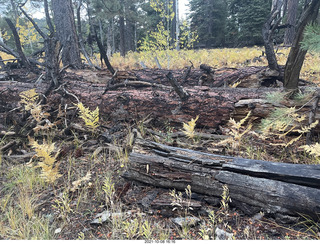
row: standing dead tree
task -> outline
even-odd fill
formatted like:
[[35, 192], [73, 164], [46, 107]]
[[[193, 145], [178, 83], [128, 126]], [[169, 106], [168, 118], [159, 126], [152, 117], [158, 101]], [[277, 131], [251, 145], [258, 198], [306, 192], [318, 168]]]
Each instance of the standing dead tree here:
[[22, 12], [26, 17], [33, 25], [34, 27], [44, 40], [45, 59], [45, 63], [43, 65], [46, 69], [46, 79], [51, 81], [51, 87], [58, 87], [61, 74], [59, 66], [61, 60], [60, 59], [61, 46], [60, 43], [56, 37], [55, 32], [49, 13], [49, 9], [47, 0], [44, 0], [44, 5], [47, 25], [48, 25], [50, 31], [48, 35], [44, 33], [30, 16], [23, 10], [22, 6], [18, 6]]
[[264, 42], [266, 56], [268, 61], [268, 65], [271, 70], [274, 70], [279, 71], [279, 67], [274, 50], [273, 38], [275, 30], [278, 28], [280, 23], [282, 19], [281, 12], [281, 10], [286, 0], [274, 0], [273, 3], [272, 9], [270, 14], [268, 18], [264, 24], [262, 30], [262, 35]]

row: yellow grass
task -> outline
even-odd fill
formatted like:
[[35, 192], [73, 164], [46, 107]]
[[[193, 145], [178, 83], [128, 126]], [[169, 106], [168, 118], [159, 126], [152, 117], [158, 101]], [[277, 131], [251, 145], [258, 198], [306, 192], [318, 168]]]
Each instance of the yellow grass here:
[[[265, 56], [262, 57], [260, 61], [253, 62], [253, 59], [261, 56], [264, 49], [264, 47], [251, 47], [249, 48], [246, 47], [242, 48], [232, 48], [189, 50], [182, 50], [178, 51], [176, 50], [152, 52], [129, 52], [124, 59], [119, 53], [116, 53], [109, 59], [114, 68], [120, 70], [137, 69], [141, 69], [141, 61], [149, 68], [158, 68], [154, 57], [157, 57], [162, 68], [175, 69], [181, 69], [187, 66], [191, 66], [191, 61], [196, 69], [201, 64], [206, 64], [216, 68], [227, 67], [232, 67], [237, 68], [247, 66], [266, 66], [267, 62]], [[320, 53], [308, 53], [303, 66], [300, 78], [318, 83], [320, 83]], [[280, 47], [277, 53], [277, 58], [280, 65], [285, 65], [289, 50], [290, 49]], [[100, 66], [100, 59], [98, 53], [92, 60], [96, 66]], [[12, 56], [0, 52], [0, 56], [4, 59], [12, 58]]]

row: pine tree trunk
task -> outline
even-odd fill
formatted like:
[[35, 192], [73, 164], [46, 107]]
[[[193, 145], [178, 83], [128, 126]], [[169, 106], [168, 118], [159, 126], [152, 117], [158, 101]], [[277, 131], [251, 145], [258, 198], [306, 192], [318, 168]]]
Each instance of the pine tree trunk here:
[[287, 24], [288, 26], [285, 32], [284, 40], [284, 44], [289, 46], [292, 45], [294, 39], [295, 33], [295, 26], [297, 17], [297, 13], [299, 0], [292, 0], [288, 2], [287, 9]]
[[120, 16], [119, 19], [120, 35], [120, 55], [123, 57], [125, 57], [126, 52], [125, 43], [125, 21], [123, 16]]
[[70, 65], [76, 68], [81, 68], [82, 64], [81, 62], [80, 51], [78, 41], [78, 36], [77, 36], [73, 10], [72, 5], [72, 0], [52, 0], [52, 8], [54, 15], [54, 21], [56, 28], [57, 36], [61, 44], [63, 49], [62, 54], [62, 61], [65, 66]]
[[320, 0], [312, 0], [307, 7], [303, 12], [300, 18], [297, 26], [297, 30], [295, 38], [286, 63], [284, 77], [284, 87], [287, 89], [294, 90], [298, 88], [299, 77], [300, 73], [305, 57], [307, 50], [302, 49], [300, 44], [303, 39], [304, 30], [307, 24], [316, 20], [319, 10], [320, 4]]

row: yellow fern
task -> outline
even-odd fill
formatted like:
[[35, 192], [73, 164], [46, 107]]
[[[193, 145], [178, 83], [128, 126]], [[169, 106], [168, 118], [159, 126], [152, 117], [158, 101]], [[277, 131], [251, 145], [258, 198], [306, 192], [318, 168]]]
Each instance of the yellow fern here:
[[308, 153], [317, 157], [320, 157], [320, 144], [318, 143], [311, 145], [306, 145], [299, 147], [302, 148]]
[[20, 93], [21, 100], [20, 103], [25, 105], [25, 110], [30, 112], [32, 116], [38, 123], [47, 118], [50, 114], [45, 112], [42, 110], [42, 106], [38, 102], [39, 98], [39, 94], [37, 93], [35, 89], [31, 89]]
[[88, 108], [87, 108], [81, 103], [77, 104], [78, 109], [79, 107], [80, 113], [80, 118], [82, 118], [88, 128], [89, 129], [93, 132], [96, 130], [99, 125], [99, 110], [98, 106], [94, 111], [92, 111]]
[[183, 132], [185, 135], [191, 139], [194, 139], [195, 133], [194, 129], [195, 129], [197, 119], [198, 121], [199, 116], [198, 116], [194, 119], [190, 119], [192, 120], [187, 123], [183, 123], [183, 130], [184, 128]]
[[25, 104], [25, 110], [28, 111], [36, 107], [37, 103], [37, 102], [39, 99], [39, 95], [36, 91], [35, 89], [31, 89], [20, 93], [21, 100], [20, 103]]
[[34, 140], [35, 139], [29, 138], [30, 145], [35, 149], [36, 155], [39, 159], [38, 165], [35, 167], [39, 167], [42, 169], [41, 176], [41, 177], [45, 178], [46, 181], [52, 184], [59, 178], [62, 176], [59, 172], [59, 163], [56, 163], [56, 159], [59, 152], [58, 152], [53, 156], [54, 151], [55, 149], [55, 145], [54, 143], [50, 143], [50, 144], [45, 141], [44, 140], [43, 144], [37, 144], [39, 143]]
[[241, 120], [238, 122], [237, 122], [232, 118], [230, 118], [229, 122], [230, 126], [230, 128], [229, 135], [231, 136], [226, 139], [219, 142], [218, 145], [223, 145], [230, 144], [233, 149], [239, 148], [242, 142], [244, 135], [245, 135], [251, 130], [252, 126], [251, 122], [245, 129], [244, 126], [245, 122], [248, 120], [251, 114], [251, 111], [249, 111], [246, 116], [246, 117]]

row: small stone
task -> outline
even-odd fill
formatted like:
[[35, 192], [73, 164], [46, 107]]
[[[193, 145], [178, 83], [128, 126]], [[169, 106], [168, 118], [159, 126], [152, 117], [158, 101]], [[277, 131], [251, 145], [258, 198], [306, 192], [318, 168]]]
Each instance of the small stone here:
[[56, 234], [60, 233], [62, 230], [61, 228], [57, 228], [54, 232]]
[[195, 217], [176, 217], [178, 218], [173, 218], [172, 221], [176, 224], [182, 227], [187, 225], [188, 226], [195, 226], [200, 220], [199, 218]]
[[100, 213], [95, 216], [93, 221], [91, 221], [91, 224], [101, 224], [105, 222], [109, 219], [110, 219], [111, 215], [109, 211], [105, 211], [101, 213]]
[[217, 227], [215, 230], [216, 240], [232, 240], [233, 234], [231, 233], [229, 233]]

